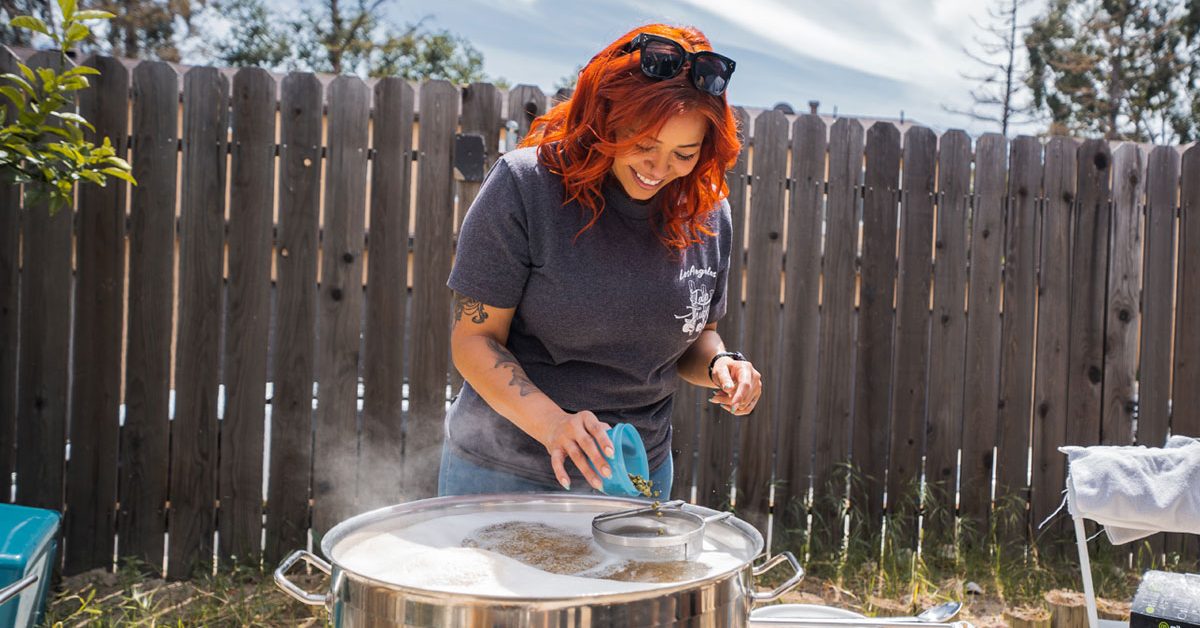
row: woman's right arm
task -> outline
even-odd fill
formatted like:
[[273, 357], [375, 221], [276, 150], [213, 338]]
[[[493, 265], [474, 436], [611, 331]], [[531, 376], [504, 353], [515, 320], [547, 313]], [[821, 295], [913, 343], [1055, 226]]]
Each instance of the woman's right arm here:
[[571, 413], [565, 411], [532, 383], [518, 361], [506, 347], [508, 334], [515, 308], [496, 308], [456, 292], [454, 296], [454, 321], [451, 338], [452, 358], [457, 369], [479, 395], [496, 411], [547, 448], [555, 476], [564, 488], [570, 489], [570, 482], [563, 463], [569, 457], [594, 489], [601, 489], [601, 480], [587, 463], [588, 458], [606, 478], [612, 474], [596, 442], [611, 456], [612, 444], [605, 433], [609, 426], [602, 422], [590, 411]]

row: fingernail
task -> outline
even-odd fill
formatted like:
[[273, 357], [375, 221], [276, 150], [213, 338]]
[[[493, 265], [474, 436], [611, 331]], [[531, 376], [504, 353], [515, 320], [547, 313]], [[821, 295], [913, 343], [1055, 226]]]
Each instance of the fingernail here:
[[570, 482], [569, 478], [559, 478], [559, 481], [565, 490], [570, 490]]
[[729, 382], [728, 382], [723, 385], [723, 390], [728, 390], [733, 388], [733, 384]]
[[611, 469], [607, 467], [603, 467], [601, 470], [602, 475], [606, 478], [610, 478], [612, 474]]
[[606, 456], [607, 456], [611, 458], [615, 455], [613, 448], [609, 447], [604, 449]]

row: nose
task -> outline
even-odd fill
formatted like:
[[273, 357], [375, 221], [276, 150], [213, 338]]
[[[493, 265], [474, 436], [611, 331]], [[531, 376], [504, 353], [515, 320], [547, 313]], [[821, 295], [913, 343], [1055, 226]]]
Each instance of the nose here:
[[649, 176], [657, 179], [664, 178], [668, 171], [670, 165], [668, 153], [656, 152], [647, 156], [644, 164]]

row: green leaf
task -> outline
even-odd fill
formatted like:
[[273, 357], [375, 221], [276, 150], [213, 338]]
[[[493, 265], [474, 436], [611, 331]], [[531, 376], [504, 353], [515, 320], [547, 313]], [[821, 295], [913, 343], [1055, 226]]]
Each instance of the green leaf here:
[[48, 36], [53, 36], [45, 23], [41, 19], [31, 16], [23, 15], [12, 19], [11, 24], [13, 27], [31, 30], [44, 34]]
[[77, 5], [75, 0], [58, 0], [59, 6], [63, 14], [64, 22], [69, 22], [73, 20], [75, 15]]
[[79, 91], [85, 89], [89, 86], [89, 83], [85, 77], [79, 76], [72, 76], [60, 80], [60, 85], [64, 90], [71, 91]]
[[136, 181], [132, 175], [128, 172], [117, 168], [104, 168], [99, 171], [105, 174], [123, 180], [132, 184], [136, 185]]
[[36, 77], [30, 67], [23, 63], [19, 63], [18, 66], [21, 72], [30, 84], [36, 83]]
[[51, 112], [51, 115], [86, 127], [90, 130], [95, 131], [94, 126], [88, 122], [85, 118], [75, 113], [55, 111], [56, 112]]
[[10, 100], [17, 111], [23, 111], [25, 107], [25, 102], [26, 102], [24, 94], [16, 88], [9, 86], [0, 86], [0, 94], [2, 94]]
[[122, 169], [126, 170], [130, 170], [131, 168], [130, 164], [125, 160], [120, 157], [113, 156], [105, 159], [105, 162]]
[[53, 91], [54, 86], [57, 86], [58, 78], [54, 70], [47, 68], [37, 68], [36, 72], [41, 80], [43, 90], [48, 91]]
[[75, 15], [75, 20], [79, 21], [97, 19], [111, 19], [115, 17], [114, 14], [106, 11], [98, 10], [84, 10], [82, 11], [78, 11]]
[[90, 66], [82, 65], [73, 67], [63, 72], [60, 76], [67, 77], [65, 76], [86, 75], [100, 75], [101, 73], [99, 70]]
[[81, 41], [87, 38], [90, 33], [90, 29], [85, 25], [74, 21], [68, 28], [66, 32], [66, 41], [69, 43], [73, 43]]

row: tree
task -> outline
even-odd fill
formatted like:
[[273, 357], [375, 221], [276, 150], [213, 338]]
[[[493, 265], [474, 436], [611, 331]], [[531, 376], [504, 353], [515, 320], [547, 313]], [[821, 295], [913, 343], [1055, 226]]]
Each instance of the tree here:
[[116, 16], [105, 27], [97, 30], [97, 37], [89, 39], [84, 48], [119, 57], [155, 59], [172, 62], [180, 62], [180, 41], [189, 36], [193, 14], [205, 6], [205, 0], [95, 0], [88, 7], [109, 12]]
[[1036, 106], [1049, 112], [1052, 132], [1099, 135], [1111, 139], [1163, 142], [1188, 141], [1194, 137], [1199, 119], [1193, 103], [1196, 93], [1195, 33], [1190, 21], [1196, 15], [1195, 0], [1190, 9], [1172, 0], [1052, 0], [1045, 14], [1034, 20], [1025, 41], [1031, 63], [1027, 80]]
[[235, 67], [252, 66], [267, 68], [281, 68], [292, 55], [293, 44], [289, 29], [279, 26], [261, 0], [232, 0], [214, 5], [216, 10], [233, 24], [228, 37], [217, 39], [214, 43], [217, 59], [221, 64]]
[[577, 84], [580, 72], [583, 70], [584, 65], [577, 65], [572, 73], [559, 78], [554, 85], [555, 90], [574, 90]]
[[0, 0], [0, 13], [6, 18], [0, 21], [0, 44], [27, 47], [32, 45], [35, 31], [20, 28], [13, 25], [12, 21], [19, 16], [26, 15], [39, 18], [47, 25], [53, 24], [53, 16], [49, 0]]
[[978, 52], [964, 47], [963, 52], [983, 70], [979, 73], [963, 73], [962, 77], [978, 85], [970, 93], [972, 103], [969, 109], [963, 110], [946, 107], [947, 111], [966, 116], [976, 121], [998, 125], [1003, 135], [1008, 136], [1011, 125], [1032, 121], [1035, 113], [1030, 103], [1019, 95], [1025, 89], [1022, 79], [1022, 64], [1019, 55], [1022, 43], [1017, 34], [1027, 29], [1019, 22], [1019, 12], [1031, 0], [996, 0], [988, 9], [988, 24], [974, 23], [983, 34], [973, 37]]

